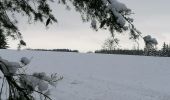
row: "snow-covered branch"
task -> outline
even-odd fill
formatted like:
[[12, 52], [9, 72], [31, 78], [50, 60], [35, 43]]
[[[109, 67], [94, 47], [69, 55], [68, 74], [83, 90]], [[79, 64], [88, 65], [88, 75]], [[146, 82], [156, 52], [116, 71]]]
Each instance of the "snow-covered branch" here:
[[[31, 100], [36, 97], [34, 97], [31, 95], [37, 93], [42, 95], [43, 97], [51, 100], [50, 96], [49, 98], [50, 93], [50, 89], [49, 86], [55, 86], [58, 81], [63, 79], [63, 77], [58, 77], [58, 74], [52, 74], [49, 76], [44, 72], [36, 72], [31, 75], [28, 74], [24, 72], [20, 72], [19, 69], [21, 69], [30, 63], [30, 59], [29, 59], [26, 57], [22, 57], [20, 61], [21, 62], [11, 62], [7, 60], [3, 59], [0, 56], [0, 69], [4, 76], [3, 76], [7, 83], [4, 85], [4, 81], [2, 84], [1, 90], [2, 90], [4, 86], [9, 89], [7, 90], [9, 93], [9, 94], [6, 99], [19, 99], [24, 100], [22, 99]], [[2, 99], [2, 98], [0, 94], [0, 99]], [[2, 92], [0, 93], [1, 94], [2, 94]]]

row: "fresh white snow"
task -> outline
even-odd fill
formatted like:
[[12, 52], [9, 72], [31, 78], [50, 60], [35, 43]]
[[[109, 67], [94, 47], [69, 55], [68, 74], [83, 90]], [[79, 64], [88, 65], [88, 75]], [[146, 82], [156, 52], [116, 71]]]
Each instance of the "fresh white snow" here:
[[131, 56], [119, 55], [90, 54], [74, 53], [53, 52], [43, 51], [29, 51], [25, 50], [21, 51], [7, 50], [0, 50], [0, 57], [9, 61], [14, 62], [19, 62], [22, 57], [32, 58], [30, 63], [28, 65], [26, 71], [30, 73], [39, 72], [46, 72], [47, 74], [56, 73], [56, 72], [64, 77], [63, 80], [59, 81], [55, 88], [52, 89], [51, 96], [54, 100], [170, 100], [170, 58], [158, 57]]
[[116, 0], [102, 0], [105, 5], [107, 5], [107, 10], [111, 10], [117, 19], [117, 23], [119, 23], [123, 28], [125, 26], [126, 22], [126, 21], [122, 15], [119, 13], [122, 11], [126, 11], [130, 10], [130, 9], [126, 7], [126, 5]]

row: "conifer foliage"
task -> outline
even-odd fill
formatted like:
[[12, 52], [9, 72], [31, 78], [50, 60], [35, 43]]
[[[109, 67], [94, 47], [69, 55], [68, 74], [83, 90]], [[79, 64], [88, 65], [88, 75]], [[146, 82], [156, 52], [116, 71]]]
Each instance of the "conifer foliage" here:
[[3, 30], [3, 34], [6, 34], [14, 38], [19, 38], [22, 36], [21, 35], [18, 28], [16, 23], [18, 23], [17, 14], [21, 14], [24, 17], [28, 18], [28, 22], [41, 21], [39, 22], [45, 23], [46, 26], [53, 22], [57, 22], [57, 20], [53, 14], [52, 15], [52, 10], [50, 6], [50, 2], [54, 2], [57, 6], [57, 4], [62, 4], [69, 8], [68, 3], [73, 5], [75, 7], [76, 11], [80, 12], [83, 21], [86, 22], [91, 22], [92, 28], [96, 30], [101, 29], [109, 30], [112, 35], [114, 35], [115, 31], [120, 32], [121, 34], [121, 32], [129, 30], [131, 39], [137, 39], [140, 35], [141, 33], [135, 28], [133, 24], [133, 20], [130, 16], [132, 13], [131, 9], [127, 8], [126, 5], [116, 0], [1, 0], [0, 3], [0, 15], [1, 13], [0, 20], [0, 29]]
[[145, 43], [145, 48], [144, 49], [146, 57], [147, 56], [155, 56], [156, 54], [156, 46], [158, 43], [158, 41], [154, 38], [153, 38], [149, 35], [148, 35], [143, 38]]
[[[35, 100], [39, 98], [39, 99], [43, 100], [53, 100], [49, 97], [50, 93], [50, 86], [55, 86], [56, 82], [62, 79], [64, 77], [58, 77], [57, 74], [51, 74], [51, 76], [46, 75], [46, 73], [42, 72], [36, 72], [31, 74], [27, 74], [24, 69], [30, 62], [30, 59], [24, 57], [23, 56], [19, 62], [11, 62], [4, 59], [0, 58], [0, 69], [3, 74], [3, 76], [2, 80], [3, 80], [0, 92], [0, 100]], [[34, 96], [36, 95], [40, 95], [40, 97]]]
[[161, 50], [161, 56], [163, 56], [168, 57], [166, 56], [170, 57], [170, 45], [169, 45], [164, 42]]
[[0, 49], [4, 49], [8, 48], [7, 43], [6, 37], [3, 33], [1, 29], [0, 31]]
[[44, 22], [44, 20], [50, 19], [52, 21], [57, 22], [56, 18], [51, 14], [52, 10], [50, 9], [49, 2], [50, 1], [52, 2], [52, 0], [2, 0], [0, 2], [0, 29], [3, 30], [3, 34], [5, 34], [12, 37], [16, 39], [21, 37], [21, 35], [18, 28], [16, 24], [18, 23], [17, 14], [21, 14], [24, 18], [25, 15], [27, 19], [28, 18], [29, 23], [31, 20], [36, 21]]
[[133, 20], [130, 15], [132, 14], [131, 8], [130, 10], [125, 4], [124, 4], [116, 0], [70, 0], [75, 7], [76, 11], [80, 12], [82, 19], [85, 22], [91, 22], [91, 25], [94, 30], [102, 29], [107, 30], [109, 30], [112, 36], [115, 37], [115, 32], [117, 32], [121, 33], [129, 30], [130, 35], [130, 39], [137, 39], [141, 36], [141, 32], [136, 29], [133, 24]]

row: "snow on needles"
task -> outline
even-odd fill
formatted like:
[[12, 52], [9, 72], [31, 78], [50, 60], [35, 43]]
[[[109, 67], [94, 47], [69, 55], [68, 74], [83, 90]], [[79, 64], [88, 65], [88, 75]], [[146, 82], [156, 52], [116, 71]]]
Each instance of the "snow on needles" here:
[[45, 94], [49, 94], [50, 91], [49, 86], [50, 85], [55, 86], [57, 81], [61, 79], [62, 79], [62, 77], [58, 77], [57, 74], [51, 74], [51, 75], [50, 77], [45, 74], [47, 73], [43, 72], [39, 72], [41, 73], [36, 72], [31, 75], [21, 75], [20, 80], [21, 86], [26, 88], [29, 89], [30, 85], [32, 89], [35, 90], [37, 86], [38, 88], [38, 90], [45, 93]]
[[17, 62], [10, 62], [7, 60], [0, 58], [2, 68], [1, 66], [2, 70], [2, 72], [6, 75], [13, 74], [11, 75], [15, 74], [18, 68], [21, 68], [21, 65]]
[[158, 43], [156, 39], [151, 37], [152, 36], [148, 35], [143, 38], [145, 42], [146, 45], [157, 45]]
[[[54, 74], [52, 74], [49, 76], [45, 74], [47, 73], [43, 72], [36, 72], [30, 75], [26, 73], [25, 70], [23, 69], [21, 69], [30, 63], [30, 59], [29, 59], [26, 57], [22, 57], [20, 60], [20, 62], [11, 62], [7, 60], [3, 59], [0, 56], [0, 69], [4, 75], [4, 76], [8, 76], [15, 77], [15, 80], [19, 80], [20, 81], [16, 81], [19, 85], [20, 86], [25, 89], [27, 89], [29, 94], [35, 93], [33, 92], [38, 90], [46, 95], [50, 95], [50, 87], [48, 86], [53, 86], [53, 87], [55, 86], [57, 81], [62, 79], [64, 77], [58, 77], [56, 73]], [[22, 70], [23, 70], [24, 70], [23, 72]]]
[[121, 16], [120, 12], [125, 11], [131, 10], [127, 8], [125, 4], [122, 3], [117, 1], [118, 0], [102, 0], [105, 5], [109, 5], [107, 6], [108, 8], [107, 9], [112, 11], [113, 13], [117, 18], [117, 23], [119, 23], [122, 27], [125, 26], [126, 22], [126, 21], [122, 15]]
[[95, 19], [93, 19], [91, 23], [91, 27], [96, 30], [97, 30], [97, 24], [96, 26], [97, 23]]
[[29, 64], [30, 63], [30, 59], [29, 59], [26, 57], [22, 57], [20, 62], [25, 65]]
[[3, 59], [0, 57], [0, 61], [2, 62], [2, 70], [4, 74], [8, 75], [12, 74], [12, 75], [16, 74], [16, 73], [18, 69], [23, 67], [30, 63], [30, 60], [28, 58], [24, 57], [22, 57], [20, 62], [11, 62], [7, 60]]

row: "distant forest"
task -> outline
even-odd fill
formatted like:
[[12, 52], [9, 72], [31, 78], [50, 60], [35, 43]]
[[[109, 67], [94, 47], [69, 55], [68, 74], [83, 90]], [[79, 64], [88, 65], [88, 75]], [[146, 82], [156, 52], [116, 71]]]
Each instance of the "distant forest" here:
[[161, 49], [160, 50], [154, 49], [146, 50], [146, 48], [143, 49], [145, 50], [140, 50], [136, 49], [132, 50], [134, 49], [130, 50], [120, 49], [108, 50], [104, 49], [100, 50], [96, 50], [95, 53], [110, 54], [118, 54], [129, 55], [133, 55], [148, 56], [153, 56], [166, 57], [170, 57], [170, 45], [169, 45], [164, 42], [164, 43]]
[[[106, 54], [117, 54], [128, 55], [132, 55], [147, 56], [151, 56], [166, 57], [170, 57], [170, 45], [169, 45], [165, 43], [164, 43], [161, 49], [160, 50], [154, 49], [152, 49], [148, 51], [147, 52], [144, 47], [144, 50], [133, 49], [129, 50], [125, 49], [117, 49], [111, 50], [103, 49], [94, 51], [94, 52], [95, 53]], [[64, 49], [27, 49], [27, 50], [42, 51], [47, 51], [62, 52], [72, 52], [79, 53], [79, 52], [78, 50]], [[86, 52], [88, 53], [94, 53], [90, 52]]]
[[41, 51], [50, 51], [63, 52], [74, 52], [78, 53], [80, 51], [76, 50], [66, 49], [26, 49], [28, 50]]

